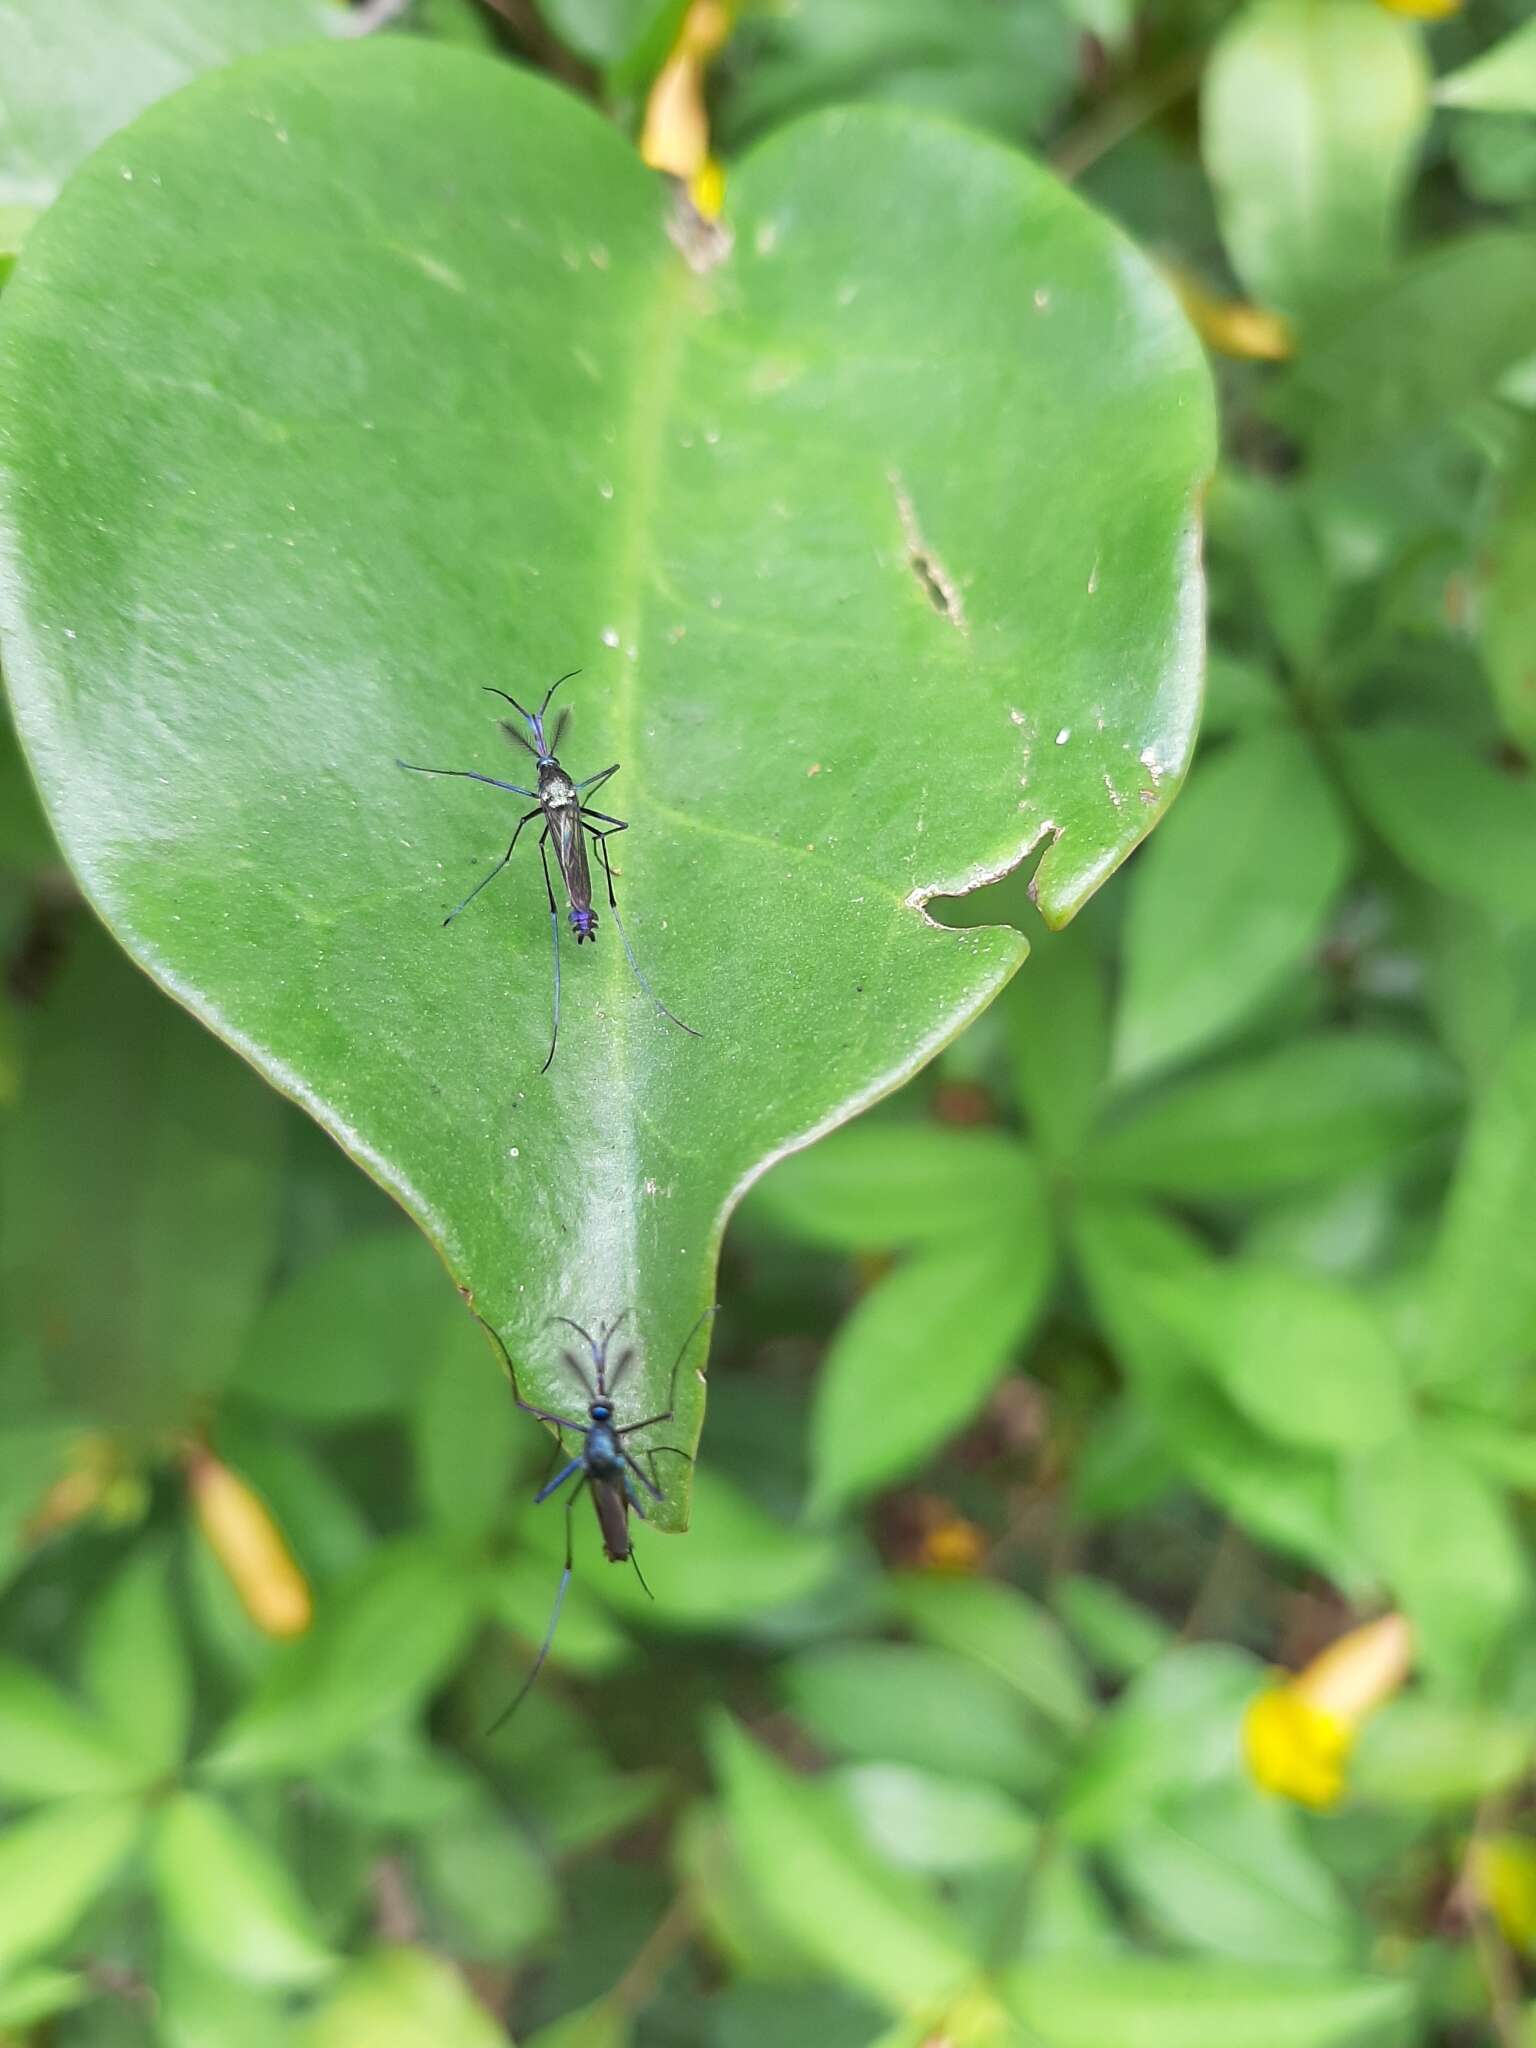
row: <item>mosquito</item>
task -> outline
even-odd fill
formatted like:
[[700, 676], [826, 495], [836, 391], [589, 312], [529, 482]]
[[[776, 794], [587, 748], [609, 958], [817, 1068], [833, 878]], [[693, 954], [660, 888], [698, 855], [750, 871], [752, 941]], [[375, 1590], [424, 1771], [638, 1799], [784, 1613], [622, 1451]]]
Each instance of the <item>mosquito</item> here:
[[636, 1357], [633, 1345], [626, 1345], [615, 1360], [609, 1377], [608, 1351], [616, 1332], [631, 1312], [625, 1309], [595, 1339], [585, 1328], [563, 1316], [550, 1319], [573, 1330], [587, 1347], [591, 1373], [571, 1349], [562, 1350], [562, 1361], [587, 1397], [586, 1421], [559, 1414], [522, 1399], [511, 1355], [495, 1327], [480, 1319], [499, 1348], [510, 1375], [515, 1403], [522, 1411], [554, 1427], [563, 1451], [566, 1429], [580, 1437], [581, 1448], [536, 1492], [534, 1506], [541, 1505], [579, 1474], [566, 1502], [564, 1563], [548, 1627], [528, 1675], [513, 1700], [487, 1732], [492, 1733], [514, 1714], [530, 1691], [550, 1651], [573, 1570], [573, 1514], [583, 1489], [591, 1493], [606, 1559], [614, 1563], [631, 1562], [643, 1588], [650, 1592], [633, 1551], [628, 1520], [631, 1510], [643, 1521], [648, 1519], [636, 1482], [658, 1503], [665, 1497], [654, 1476], [654, 1456], [665, 1452], [692, 1463], [688, 1453], [672, 1445], [659, 1445], [645, 1454], [652, 1473], [644, 1471], [626, 1441], [643, 1430], [673, 1420], [677, 1373], [698, 1332], [717, 1309], [712, 1304], [699, 1316], [684, 1339], [671, 1370], [666, 1407], [662, 1411], [622, 1426], [615, 1422], [614, 1396]]
[[397, 765], [412, 772], [472, 779], [532, 801], [534, 806], [520, 818], [506, 853], [442, 921], [447, 927], [510, 862], [524, 826], [541, 817], [544, 825], [538, 842], [551, 920], [553, 967], [552, 1041], [541, 1072], [547, 1072], [555, 1056], [560, 1020], [561, 974], [559, 913], [547, 858], [552, 845], [568, 902], [568, 918], [577, 945], [597, 939], [598, 918], [593, 906], [586, 840], [594, 843], [604, 870], [609, 908], [633, 973], [662, 1016], [692, 1037], [702, 1035], [674, 1014], [656, 994], [638, 962], [618, 910], [606, 839], [628, 829], [628, 821], [594, 809], [582, 792], [595, 793], [619, 770], [619, 762], [576, 782], [557, 760], [557, 750], [570, 719], [569, 707], [561, 708], [551, 737], [546, 737], [544, 718], [556, 689], [582, 671], [570, 671], [552, 683], [536, 713], [528, 710], [506, 692], [491, 686], [481, 686], [510, 704], [528, 725], [526, 733], [507, 719], [500, 722], [507, 737], [536, 757], [537, 786], [534, 790], [470, 770], [425, 767], [398, 760]]

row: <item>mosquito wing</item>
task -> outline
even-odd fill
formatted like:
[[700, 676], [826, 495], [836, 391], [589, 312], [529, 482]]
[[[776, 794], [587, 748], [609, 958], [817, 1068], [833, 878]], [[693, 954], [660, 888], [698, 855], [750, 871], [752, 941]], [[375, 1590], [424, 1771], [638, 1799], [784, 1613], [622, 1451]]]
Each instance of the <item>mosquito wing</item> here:
[[578, 807], [574, 803], [546, 808], [551, 844], [561, 872], [572, 909], [588, 909], [591, 905], [591, 882], [584, 835]]

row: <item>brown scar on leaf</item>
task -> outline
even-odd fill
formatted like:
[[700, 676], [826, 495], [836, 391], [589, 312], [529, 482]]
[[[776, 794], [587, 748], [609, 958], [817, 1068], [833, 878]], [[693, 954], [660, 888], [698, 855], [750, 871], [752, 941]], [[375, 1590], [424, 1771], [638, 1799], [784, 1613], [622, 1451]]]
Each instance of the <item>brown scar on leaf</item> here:
[[888, 475], [903, 531], [907, 563], [932, 607], [964, 636], [969, 630], [960, 588], [945, 566], [927, 545], [922, 535], [912, 501], [898, 471], [892, 470]]
[[709, 219], [699, 211], [682, 180], [674, 178], [672, 200], [666, 223], [668, 237], [695, 274], [706, 275], [729, 256], [735, 239], [724, 223]]

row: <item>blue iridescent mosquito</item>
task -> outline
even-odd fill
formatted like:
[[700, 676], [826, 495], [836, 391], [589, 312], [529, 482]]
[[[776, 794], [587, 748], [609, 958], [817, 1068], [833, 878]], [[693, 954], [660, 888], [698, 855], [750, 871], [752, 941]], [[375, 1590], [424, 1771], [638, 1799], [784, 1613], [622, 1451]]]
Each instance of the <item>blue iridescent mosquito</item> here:
[[573, 1513], [583, 1489], [591, 1492], [607, 1561], [632, 1564], [643, 1588], [649, 1591], [631, 1545], [628, 1518], [631, 1509], [643, 1522], [648, 1518], [636, 1482], [658, 1503], [665, 1497], [654, 1476], [654, 1455], [665, 1452], [692, 1463], [689, 1453], [670, 1445], [656, 1445], [644, 1454], [652, 1472], [645, 1473], [626, 1440], [673, 1417], [678, 1370], [699, 1331], [716, 1310], [711, 1304], [689, 1329], [672, 1367], [665, 1409], [624, 1426], [615, 1422], [614, 1396], [636, 1357], [634, 1346], [626, 1345], [608, 1370], [608, 1348], [629, 1310], [622, 1311], [597, 1337], [566, 1317], [551, 1318], [575, 1331], [587, 1347], [592, 1369], [591, 1374], [570, 1348], [562, 1352], [563, 1362], [587, 1397], [587, 1420], [572, 1419], [522, 1399], [512, 1358], [495, 1327], [480, 1319], [500, 1350], [510, 1375], [515, 1403], [524, 1412], [554, 1427], [563, 1453], [565, 1429], [575, 1432], [582, 1448], [542, 1485], [533, 1503], [540, 1505], [580, 1474], [566, 1501], [564, 1564], [546, 1633], [522, 1687], [488, 1732], [494, 1732], [515, 1712], [530, 1691], [550, 1651], [573, 1570]]
[[561, 766], [555, 754], [570, 718], [569, 708], [561, 710], [551, 738], [545, 738], [544, 717], [555, 691], [580, 670], [568, 672], [552, 684], [537, 712], [530, 712], [507, 693], [492, 686], [481, 686], [510, 704], [528, 724], [528, 734], [506, 719], [500, 722], [509, 739], [536, 757], [537, 789], [530, 789], [471, 770], [428, 768], [398, 760], [397, 765], [412, 772], [472, 779], [533, 801], [534, 807], [519, 820], [506, 853], [443, 921], [448, 926], [510, 861], [523, 828], [535, 818], [544, 818], [539, 847], [551, 919], [553, 955], [553, 1011], [550, 1049], [541, 1071], [547, 1072], [554, 1057], [559, 1032], [561, 975], [559, 913], [548, 867], [547, 847], [552, 842], [569, 904], [569, 922], [578, 944], [597, 937], [598, 919], [593, 907], [586, 843], [588, 836], [597, 848], [605, 874], [610, 911], [635, 977], [662, 1015], [689, 1035], [701, 1036], [663, 1004], [640, 967], [619, 914], [606, 838], [628, 829], [628, 822], [592, 808], [581, 792], [599, 790], [621, 766], [617, 762], [578, 783]]

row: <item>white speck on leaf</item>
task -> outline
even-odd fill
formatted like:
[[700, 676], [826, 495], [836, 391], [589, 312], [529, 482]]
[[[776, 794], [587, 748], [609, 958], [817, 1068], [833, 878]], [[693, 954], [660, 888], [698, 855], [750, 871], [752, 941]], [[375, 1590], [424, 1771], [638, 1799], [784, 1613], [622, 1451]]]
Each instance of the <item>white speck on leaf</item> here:
[[616, 628], [610, 626], [602, 629], [601, 638], [604, 645], [615, 650], [620, 645], [620, 636]]
[[1057, 732], [1055, 743], [1059, 746], [1065, 745], [1070, 739], [1072, 730], [1068, 727], [1064, 727]]

